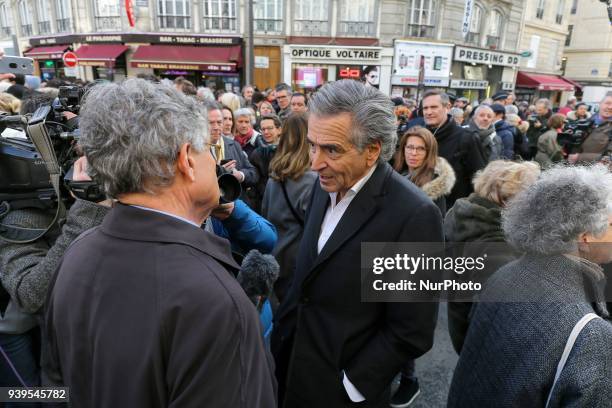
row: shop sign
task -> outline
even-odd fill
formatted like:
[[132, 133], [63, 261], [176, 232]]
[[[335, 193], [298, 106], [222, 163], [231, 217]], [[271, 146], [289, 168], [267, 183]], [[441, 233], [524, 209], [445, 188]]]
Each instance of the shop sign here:
[[67, 77], [77, 77], [78, 72], [78, 68], [74, 67], [64, 67], [64, 75]]
[[298, 59], [309, 59], [332, 60], [366, 61], [379, 61], [381, 57], [381, 49], [375, 49], [353, 48], [331, 47], [291, 47], [291, 57]]
[[471, 23], [472, 15], [474, 4], [474, 0], [465, 0], [465, 6], [463, 15], [462, 30], [462, 37], [465, 39], [468, 35]]
[[480, 49], [460, 46], [456, 46], [455, 49], [454, 60], [459, 61], [473, 63], [505, 66], [512, 67], [518, 67], [520, 54]]
[[36, 46], [77, 43], [141, 43], [164, 44], [204, 45], [236, 45], [241, 44], [241, 37], [222, 37], [190, 35], [143, 34], [133, 33], [126, 33], [124, 34], [82, 34], [66, 35], [47, 38], [31, 38], [29, 42], [31, 46]]
[[155, 69], [172, 70], [187, 70], [202, 71], [225, 72], [235, 72], [235, 64], [226, 65], [216, 64], [194, 64], [175, 62], [138, 62], [132, 61], [130, 66], [137, 68]]
[[394, 49], [394, 73], [392, 77], [392, 84], [397, 85], [417, 85], [418, 83], [421, 56], [424, 56], [424, 86], [439, 86], [444, 87], [448, 86], [452, 61], [452, 44], [446, 44], [403, 41], [396, 41]]
[[515, 87], [514, 83], [510, 82], [501, 82], [501, 89], [505, 91], [513, 91]]
[[254, 59], [254, 67], [260, 69], [268, 69], [269, 67], [269, 57], [265, 56], [255, 56]]
[[478, 80], [472, 80], [459, 79], [455, 80], [452, 80], [450, 84], [450, 88], [459, 89], [486, 89], [488, 86], [488, 81]]

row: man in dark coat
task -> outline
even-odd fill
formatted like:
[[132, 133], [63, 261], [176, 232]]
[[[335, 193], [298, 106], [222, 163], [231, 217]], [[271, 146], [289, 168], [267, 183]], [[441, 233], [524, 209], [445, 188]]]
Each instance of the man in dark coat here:
[[122, 83], [98, 85], [91, 90], [81, 111], [82, 144], [89, 161], [90, 175], [103, 185], [107, 194], [119, 200], [100, 226], [83, 234], [68, 249], [51, 286], [46, 314], [46, 329], [52, 360], [49, 373], [56, 382], [69, 387], [71, 404], [80, 407], [272, 407], [276, 405], [272, 364], [265, 350], [257, 312], [231, 273], [238, 267], [232, 259], [228, 241], [202, 230], [199, 226], [220, 201], [214, 163], [206, 138], [207, 128], [206, 116], [196, 101], [171, 88], [153, 84], [140, 79], [131, 79]]
[[476, 172], [486, 166], [486, 160], [478, 136], [457, 125], [448, 112], [449, 97], [443, 92], [436, 90], [426, 91], [423, 97], [423, 110], [424, 118], [427, 128], [432, 132], [438, 143], [438, 155], [446, 159], [453, 168], [456, 176], [456, 182], [447, 200], [447, 207], [450, 208], [458, 198], [467, 197], [473, 190], [471, 180]]
[[534, 115], [530, 115], [527, 119], [529, 123], [529, 128], [527, 131], [527, 137], [529, 145], [529, 151], [530, 155], [527, 159], [534, 158], [537, 153], [537, 144], [540, 136], [549, 130], [547, 125], [548, 119], [552, 116], [551, 101], [545, 98], [542, 98], [537, 101], [535, 105], [536, 109], [536, 113]]
[[514, 160], [514, 137], [513, 126], [506, 122], [505, 119], [506, 112], [503, 104], [494, 103], [491, 107], [495, 115], [494, 125], [496, 134], [499, 136], [502, 141], [503, 146], [501, 159]]
[[389, 303], [361, 302], [360, 254], [362, 242], [441, 242], [442, 236], [441, 216], [436, 206], [420, 190], [396, 173], [386, 163], [394, 152], [396, 137], [392, 105], [386, 96], [376, 89], [350, 79], [324, 85], [311, 100], [308, 137], [311, 147], [312, 169], [320, 174], [314, 190], [297, 259], [295, 275], [287, 295], [277, 313], [272, 345], [276, 360], [281, 404], [286, 408], [337, 407], [387, 407], [389, 403], [389, 389], [393, 378], [408, 360], [417, 358], [431, 348], [437, 313], [436, 303]]

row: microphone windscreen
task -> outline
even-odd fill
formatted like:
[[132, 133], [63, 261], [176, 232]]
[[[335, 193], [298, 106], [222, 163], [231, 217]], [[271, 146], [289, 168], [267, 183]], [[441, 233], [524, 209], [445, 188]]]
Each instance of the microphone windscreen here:
[[274, 256], [261, 254], [258, 250], [251, 250], [243, 260], [240, 271], [237, 277], [238, 281], [249, 297], [258, 296], [267, 296], [272, 290], [274, 283], [278, 277], [279, 273], [279, 266]]

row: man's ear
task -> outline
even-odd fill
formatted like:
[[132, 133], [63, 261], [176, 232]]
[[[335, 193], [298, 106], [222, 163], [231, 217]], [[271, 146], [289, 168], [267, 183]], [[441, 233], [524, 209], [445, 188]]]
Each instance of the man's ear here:
[[194, 169], [196, 164], [191, 156], [192, 150], [192, 146], [188, 143], [184, 143], [180, 148], [179, 152], [177, 156], [177, 169], [180, 174], [192, 182], [196, 181], [195, 180], [195, 173]]
[[366, 151], [366, 162], [368, 167], [372, 166], [378, 159], [381, 153], [382, 147], [380, 140], [367, 146]]

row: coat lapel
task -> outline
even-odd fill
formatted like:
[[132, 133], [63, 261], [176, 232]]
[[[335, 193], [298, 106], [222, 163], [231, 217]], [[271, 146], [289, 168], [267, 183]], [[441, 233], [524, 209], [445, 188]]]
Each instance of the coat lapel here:
[[[316, 276], [317, 267], [334, 254], [342, 245], [359, 231], [378, 209], [377, 201], [375, 198], [381, 194], [387, 177], [391, 174], [392, 170], [389, 165], [385, 164], [379, 164], [372, 176], [355, 197], [352, 201], [320, 253], [316, 256], [318, 240], [324, 217], [330, 200], [329, 195], [325, 192], [326, 200], [319, 199], [317, 203], [316, 216], [308, 226], [316, 230], [316, 235], [309, 235], [311, 247], [309, 250], [314, 251], [314, 261], [308, 269], [303, 283], [307, 282]], [[323, 205], [320, 204], [324, 201]]]

